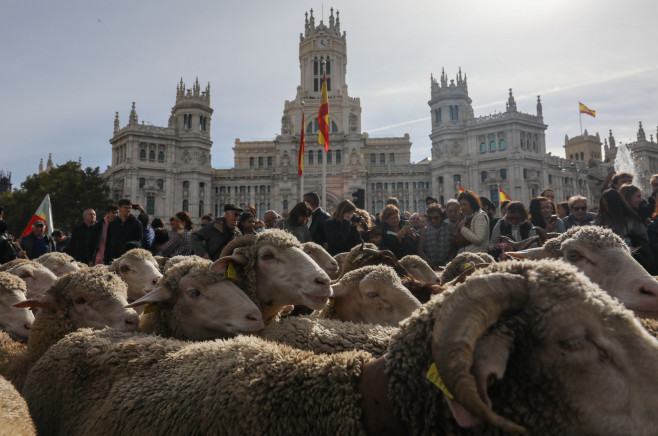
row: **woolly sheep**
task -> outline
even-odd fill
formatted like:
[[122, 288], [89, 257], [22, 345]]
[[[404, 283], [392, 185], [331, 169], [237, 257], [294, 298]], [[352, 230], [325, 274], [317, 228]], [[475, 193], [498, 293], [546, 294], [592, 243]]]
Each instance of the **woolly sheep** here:
[[302, 244], [302, 251], [309, 255], [328, 275], [330, 277], [339, 273], [339, 263], [320, 245], [313, 242], [307, 242]]
[[26, 287], [25, 283], [19, 278], [11, 274], [4, 272], [0, 272], [0, 329], [6, 332], [13, 339], [17, 341], [26, 342], [34, 319], [32, 312], [27, 309], [14, 308], [13, 305], [20, 302], [25, 301]]
[[440, 276], [440, 280], [441, 284], [446, 284], [455, 279], [468, 269], [475, 265], [484, 264], [490, 264], [495, 262], [493, 257], [486, 253], [464, 252], [459, 254], [451, 261], [445, 267]]
[[28, 410], [27, 405], [25, 401], [11, 383], [0, 376], [0, 436], [33, 436], [37, 434]]
[[344, 261], [347, 256], [350, 253], [346, 252], [342, 252], [344, 253], [339, 253], [333, 256], [334, 260], [336, 261], [339, 266], [339, 268], [337, 272], [329, 275], [332, 281], [338, 279], [343, 272], [343, 267]]
[[[346, 352], [329, 355], [301, 351], [253, 337], [195, 343], [118, 332], [108, 329], [100, 332], [82, 331], [69, 335], [50, 349], [31, 371], [23, 391], [39, 434], [239, 434], [381, 434], [385, 433], [495, 435], [505, 432], [550, 435], [580, 434], [653, 436], [658, 423], [657, 341], [643, 330], [630, 312], [569, 265], [545, 261], [537, 263], [504, 261], [477, 272], [452, 291], [433, 298], [404, 323], [392, 339], [387, 354], [377, 360], [365, 352]], [[444, 387], [452, 398], [445, 395], [430, 380]]]
[[205, 340], [233, 336], [240, 333], [251, 333], [263, 329], [263, 320], [259, 310], [243, 291], [230, 281], [224, 278], [222, 274], [209, 270], [210, 261], [202, 260], [182, 261], [167, 270], [155, 289], [140, 299], [126, 306], [134, 308], [143, 305], [152, 304], [156, 307], [152, 312], [141, 314], [140, 325], [143, 332], [184, 340]]
[[45, 292], [54, 284], [57, 278], [53, 272], [45, 266], [34, 261], [15, 262], [10, 268], [5, 269], [6, 272], [17, 276], [25, 282], [26, 286], [26, 298], [33, 298], [43, 294]]
[[435, 284], [441, 284], [440, 279], [435, 272], [425, 260], [419, 256], [415, 255], [408, 255], [403, 257], [399, 261], [400, 265], [412, 276], [416, 279], [423, 282]]
[[395, 326], [402, 320], [410, 316], [412, 312], [420, 306], [420, 302], [403, 286], [401, 280], [392, 268], [384, 265], [376, 265], [363, 267], [343, 275], [339, 281], [332, 285], [333, 295], [330, 305], [318, 313], [320, 317], [358, 323], [369, 323]]
[[156, 283], [162, 276], [159, 270], [158, 264], [150, 252], [143, 249], [132, 249], [123, 254], [122, 256], [114, 260], [108, 268], [109, 271], [117, 273], [122, 280], [127, 284], [128, 288], [127, 292], [128, 302], [132, 302], [142, 297], [154, 289]]
[[161, 270], [163, 274], [168, 270], [174, 266], [180, 263], [192, 260], [202, 262], [200, 261], [207, 262], [207, 260], [199, 256], [193, 255], [177, 255], [170, 258], [163, 258], [164, 262], [161, 263], [161, 260], [156, 255], [156, 260], [161, 266]]
[[639, 317], [652, 318], [658, 318], [658, 281], [653, 277], [632, 257], [630, 249], [621, 238], [608, 229], [597, 226], [581, 226], [572, 228], [555, 238], [547, 240], [543, 247], [508, 253], [511, 257], [534, 259], [549, 258], [560, 259], [577, 267], [594, 282], [598, 284], [601, 288], [620, 300], [629, 309], [635, 312]]
[[99, 268], [89, 268], [71, 273], [60, 278], [44, 295], [18, 303], [14, 307], [25, 308], [39, 307], [28, 340], [27, 347], [23, 353], [14, 357], [6, 366], [0, 368], [0, 372], [20, 390], [25, 377], [32, 366], [46, 351], [50, 347], [66, 335], [78, 329], [87, 327], [98, 329], [110, 326], [123, 331], [134, 331], [138, 329], [139, 319], [134, 309], [126, 309], [126, 285], [115, 275]]
[[50, 253], [47, 253], [33, 260], [43, 265], [49, 269], [58, 277], [60, 277], [67, 273], [79, 270], [80, 267], [73, 257], [65, 253], [59, 252], [54, 252]]
[[[224, 273], [235, 274], [238, 284], [259, 308], [266, 325], [277, 320], [281, 311], [288, 305], [303, 305], [315, 310], [322, 309], [331, 295], [330, 279], [326, 273], [301, 249], [301, 245], [295, 237], [286, 231], [275, 229], [268, 229], [255, 236], [250, 235], [242, 236], [230, 242], [221, 254], [219, 259], [212, 265], [212, 269]], [[237, 266], [235, 270], [230, 265]]]

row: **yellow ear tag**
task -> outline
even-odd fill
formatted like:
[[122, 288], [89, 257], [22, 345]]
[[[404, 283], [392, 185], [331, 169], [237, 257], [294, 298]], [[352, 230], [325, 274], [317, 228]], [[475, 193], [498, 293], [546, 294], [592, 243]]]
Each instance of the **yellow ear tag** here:
[[232, 262], [229, 262], [228, 267], [225, 273], [224, 277], [228, 279], [234, 279], [234, 280], [238, 278], [236, 269], [235, 268]]
[[429, 381], [435, 385], [442, 391], [451, 399], [454, 399], [453, 395], [449, 391], [443, 382], [439, 375], [438, 370], [435, 364], [436, 363], [432, 363], [426, 375], [426, 377]]
[[335, 299], [332, 297], [331, 296], [328, 300], [327, 307], [329, 308], [333, 308], [335, 304]]
[[473, 266], [471, 263], [464, 263], [462, 266], [462, 271], [464, 271], [469, 268]]
[[152, 303], [148, 303], [144, 309], [143, 313], [146, 314], [153, 312], [155, 312], [157, 309], [157, 303], [155, 302], [150, 302]]

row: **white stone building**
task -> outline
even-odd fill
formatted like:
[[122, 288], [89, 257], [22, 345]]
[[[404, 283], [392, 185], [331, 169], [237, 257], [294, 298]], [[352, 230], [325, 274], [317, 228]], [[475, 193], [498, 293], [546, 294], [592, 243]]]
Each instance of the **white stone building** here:
[[[498, 186], [514, 199], [526, 204], [545, 187], [553, 187], [560, 202], [575, 194], [588, 195], [585, 160], [560, 158], [546, 153], [545, 134], [541, 102], [538, 96], [536, 114], [519, 113], [510, 88], [505, 111], [476, 117], [469, 97], [466, 77], [460, 70], [451, 81], [445, 73], [431, 79], [429, 107], [432, 120], [428, 130], [432, 143], [431, 156], [417, 163], [410, 162], [411, 141], [409, 137], [370, 138], [361, 128], [361, 107], [359, 98], [350, 97], [346, 80], [347, 48], [345, 32], [341, 32], [339, 14], [332, 9], [328, 22], [316, 24], [312, 9], [307, 15], [299, 43], [301, 81], [293, 99], [284, 103], [280, 134], [270, 141], [235, 141], [233, 169], [214, 169], [210, 166], [212, 113], [209, 84], [203, 92], [197, 80], [189, 90], [182, 81], [178, 84], [175, 102], [167, 128], [139, 124], [134, 102], [127, 126], [121, 127], [116, 113], [112, 143], [112, 164], [105, 173], [114, 199], [129, 198], [144, 205], [150, 215], [167, 218], [179, 210], [188, 210], [197, 223], [206, 212], [221, 215], [224, 203], [253, 204], [261, 218], [267, 209], [281, 211], [292, 208], [308, 190], [322, 193], [322, 160], [326, 160], [326, 206], [328, 210], [360, 188], [365, 189], [365, 208], [373, 214], [381, 211], [388, 197], [397, 196], [403, 210], [424, 212], [424, 197], [431, 195], [443, 202], [456, 196], [460, 186], [497, 201]], [[326, 72], [329, 99], [330, 149], [327, 154], [317, 142], [317, 120], [323, 64]], [[305, 117], [306, 146], [303, 189], [297, 173], [297, 159], [303, 110]]]

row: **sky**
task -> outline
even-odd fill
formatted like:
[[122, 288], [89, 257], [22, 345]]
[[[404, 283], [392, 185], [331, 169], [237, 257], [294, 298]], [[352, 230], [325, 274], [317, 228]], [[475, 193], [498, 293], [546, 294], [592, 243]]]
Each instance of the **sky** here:
[[469, 93], [476, 117], [503, 111], [511, 87], [520, 112], [535, 114], [537, 95], [541, 95], [548, 153], [563, 156], [564, 137], [580, 135], [578, 101], [597, 111], [595, 119], [582, 114], [582, 127], [604, 139], [611, 129], [618, 143], [635, 141], [640, 120], [648, 136], [656, 137], [658, 122], [658, 59], [656, 55], [658, 3], [654, 0], [544, 0], [394, 1], [338, 0], [331, 3], [285, 0], [266, 2], [252, 0], [176, 1], [163, 0], [59, 1], [4, 0], [0, 23], [0, 171], [11, 172], [14, 189], [38, 169], [40, 158], [46, 162], [50, 152], [56, 165], [81, 158], [84, 167], [99, 167], [103, 172], [110, 163], [114, 115], [118, 111], [122, 128], [127, 122], [134, 101], [140, 122], [166, 127], [180, 78], [190, 89], [197, 76], [202, 88], [211, 85], [213, 168], [232, 168], [234, 140], [271, 140], [279, 133], [284, 101], [294, 99], [300, 82], [298, 35], [304, 31], [304, 13], [313, 8], [317, 25], [322, 18], [328, 24], [329, 8], [340, 11], [341, 29], [347, 33], [347, 93], [362, 100], [362, 130], [375, 137], [411, 135], [411, 161], [418, 162], [431, 155], [429, 107], [431, 74], [438, 78], [443, 70], [453, 79], [459, 68], [468, 76]]

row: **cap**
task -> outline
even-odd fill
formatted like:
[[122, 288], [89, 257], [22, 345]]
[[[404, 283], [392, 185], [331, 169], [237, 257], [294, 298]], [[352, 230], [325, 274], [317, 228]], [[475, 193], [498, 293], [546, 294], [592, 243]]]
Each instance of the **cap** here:
[[45, 226], [45, 222], [40, 220], [38, 220], [34, 222], [33, 226], [37, 227], [44, 226]]
[[224, 212], [232, 211], [233, 210], [237, 211], [242, 212], [243, 209], [238, 206], [239, 205], [233, 204], [226, 204], [224, 207]]

